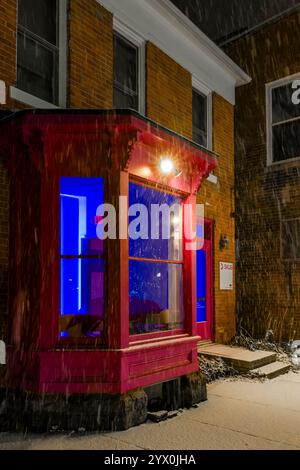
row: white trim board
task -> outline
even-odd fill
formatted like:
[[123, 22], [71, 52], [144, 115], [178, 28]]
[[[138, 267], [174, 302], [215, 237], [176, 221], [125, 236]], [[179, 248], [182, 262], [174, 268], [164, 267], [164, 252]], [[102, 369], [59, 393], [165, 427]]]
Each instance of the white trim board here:
[[10, 97], [15, 100], [22, 103], [35, 108], [46, 109], [56, 109], [59, 107], [58, 106], [43, 100], [35, 96], [17, 88], [11, 85], [10, 90]]
[[200, 82], [211, 91], [215, 91], [233, 104], [235, 103], [235, 87], [246, 84], [251, 81], [250, 77], [244, 72], [217, 46], [203, 33], [180, 11], [168, 0], [97, 0], [102, 6], [114, 14], [115, 18], [124, 24], [139, 36], [152, 42], [187, 70]]

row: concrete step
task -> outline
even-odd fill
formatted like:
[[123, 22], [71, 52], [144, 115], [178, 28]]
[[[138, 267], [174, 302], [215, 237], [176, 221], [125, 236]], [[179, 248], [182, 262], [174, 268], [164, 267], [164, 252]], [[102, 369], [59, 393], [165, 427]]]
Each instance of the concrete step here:
[[252, 370], [251, 373], [255, 374], [260, 377], [271, 379], [273, 379], [288, 372], [290, 370], [291, 366], [288, 364], [276, 361], [276, 362], [272, 363], [256, 369]]
[[216, 344], [198, 346], [198, 354], [210, 358], [221, 358], [228, 364], [240, 372], [244, 373], [254, 369], [256, 369], [275, 362], [277, 358], [276, 353], [264, 351], [250, 351], [244, 348], [234, 347]]

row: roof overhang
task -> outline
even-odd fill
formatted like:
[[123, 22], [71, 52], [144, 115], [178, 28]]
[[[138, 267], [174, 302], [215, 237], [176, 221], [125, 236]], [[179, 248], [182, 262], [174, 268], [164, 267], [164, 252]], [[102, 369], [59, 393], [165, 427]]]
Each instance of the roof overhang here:
[[222, 96], [228, 101], [235, 105], [235, 88], [250, 82], [251, 78], [186, 16], [173, 4], [168, 0], [96, 0], [113, 14], [115, 24], [118, 28], [123, 24], [126, 29], [138, 34], [145, 41], [150, 41], [192, 74], [192, 76], [206, 87]]
[[[18, 150], [18, 146], [23, 144], [32, 147], [37, 147], [36, 141], [41, 141], [44, 149], [44, 159], [43, 168], [54, 168], [58, 165], [55, 155], [60, 154], [66, 158], [71, 146], [80, 144], [82, 149], [90, 150], [91, 146], [104, 141], [112, 148], [115, 169], [127, 172], [136, 177], [169, 187], [187, 194], [196, 193], [203, 179], [207, 177], [217, 167], [217, 155], [174, 132], [167, 129], [131, 110], [83, 110], [65, 109], [63, 110], [25, 110], [14, 113], [1, 120], [2, 130], [0, 140], [3, 153], [9, 161], [14, 159]], [[160, 166], [162, 159], [171, 159], [177, 171], [166, 176], [162, 174]], [[98, 157], [103, 159], [103, 168], [106, 164], [104, 157]], [[83, 157], [79, 154], [78, 159]]]

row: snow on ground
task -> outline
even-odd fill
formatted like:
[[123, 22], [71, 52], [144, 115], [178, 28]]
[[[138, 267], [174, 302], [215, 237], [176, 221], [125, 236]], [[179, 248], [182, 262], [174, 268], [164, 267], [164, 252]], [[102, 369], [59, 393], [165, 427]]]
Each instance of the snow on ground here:
[[157, 450], [246, 449], [279, 449], [300, 449], [300, 373], [291, 372], [274, 380], [261, 382], [244, 379], [230, 379], [217, 381], [208, 386], [209, 400], [195, 409], [186, 410], [174, 419], [162, 422], [158, 424], [148, 423], [124, 432], [101, 434], [86, 434], [82, 435], [74, 434], [63, 435], [59, 434], [42, 436], [32, 435], [27, 436], [4, 433], [0, 434], [0, 450], [9, 449], [48, 450], [136, 450], [140, 449]]

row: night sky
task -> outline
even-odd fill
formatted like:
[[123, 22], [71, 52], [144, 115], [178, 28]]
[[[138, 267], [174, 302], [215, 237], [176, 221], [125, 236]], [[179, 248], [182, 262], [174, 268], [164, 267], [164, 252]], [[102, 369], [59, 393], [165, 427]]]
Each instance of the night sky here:
[[221, 44], [232, 37], [278, 14], [285, 12], [290, 9], [300, 6], [300, 0], [170, 0], [177, 6], [208, 36], [217, 43]]

